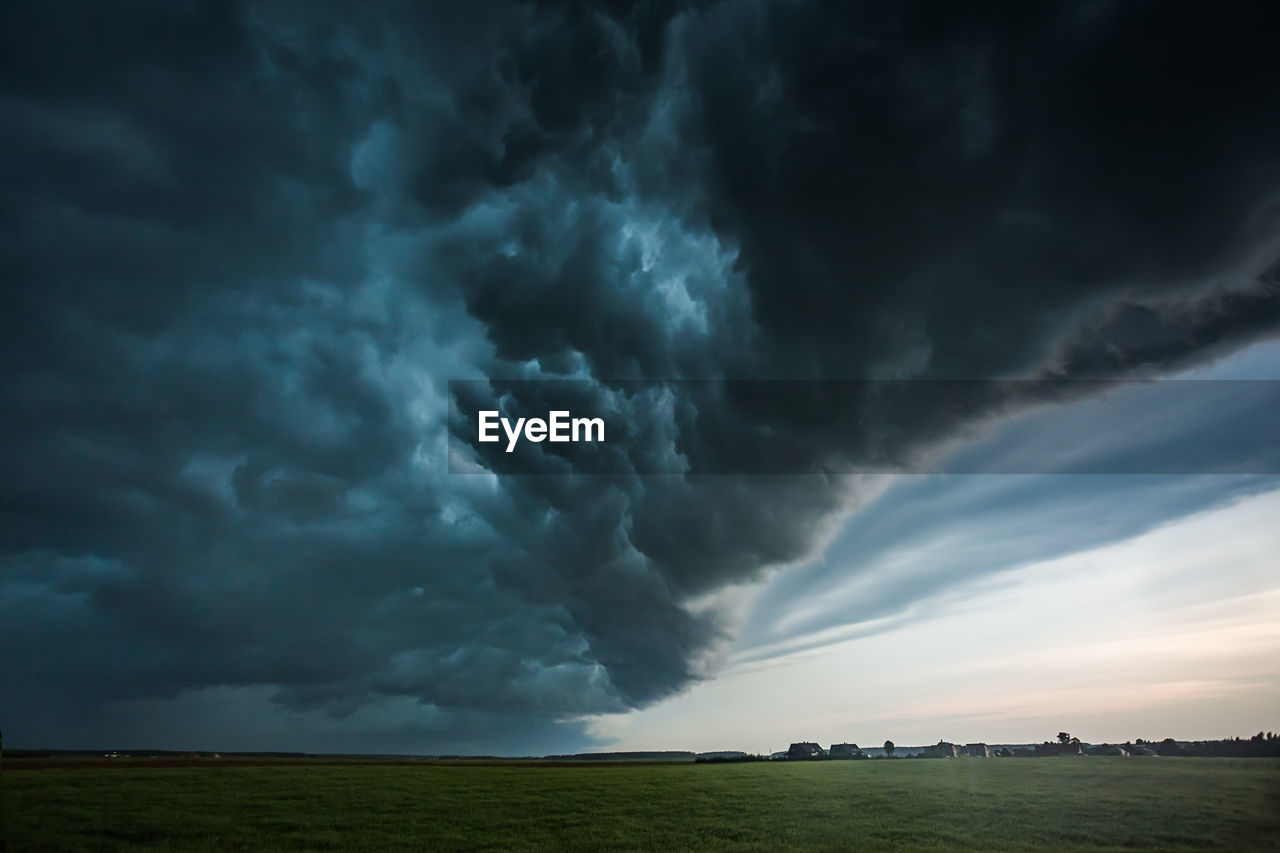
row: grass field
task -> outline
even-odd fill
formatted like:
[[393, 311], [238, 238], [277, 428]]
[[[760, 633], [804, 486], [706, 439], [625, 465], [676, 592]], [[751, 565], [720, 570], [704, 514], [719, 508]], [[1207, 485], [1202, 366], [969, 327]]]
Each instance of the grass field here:
[[915, 760], [807, 763], [616, 765], [333, 764], [302, 762], [257, 766], [206, 764], [165, 767], [130, 767], [123, 761], [99, 768], [22, 769], [22, 761], [5, 761], [3, 778], [9, 850], [663, 850], [1034, 849], [1209, 848], [1235, 850], [1280, 850], [1280, 761], [1267, 759], [1094, 758]]

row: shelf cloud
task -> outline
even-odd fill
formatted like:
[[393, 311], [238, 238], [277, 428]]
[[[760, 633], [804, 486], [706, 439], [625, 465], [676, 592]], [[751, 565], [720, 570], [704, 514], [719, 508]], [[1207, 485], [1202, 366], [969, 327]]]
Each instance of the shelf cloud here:
[[[1001, 419], [1053, 400], [1025, 391], [1039, 381], [1152, 379], [1214, 360], [1280, 332], [1280, 74], [1266, 40], [1280, 22], [1265, 3], [1224, 10], [1183, 3], [726, 3], [491, 3], [482, 8], [416, 3], [5, 4], [0, 84], [4, 305], [0, 328], [0, 644], [15, 650], [0, 668], [6, 731], [51, 747], [174, 727], [166, 713], [237, 691], [299, 725], [296, 743], [322, 751], [340, 720], [344, 749], [475, 751], [489, 731], [506, 751], [565, 749], [589, 742], [583, 718], [649, 706], [712, 676], [736, 624], [716, 595], [817, 554], [883, 488], [874, 477], [812, 473], [886, 443], [902, 454], [926, 454], [962, 441], [975, 418]], [[651, 453], [665, 472], [681, 457], [708, 460], [716, 476], [662, 474], [622, 460], [596, 473], [575, 470], [556, 446], [522, 442], [500, 467], [463, 434], [449, 380], [463, 380], [486, 409], [547, 413], [549, 380], [573, 380], [576, 413], [605, 416], [611, 433], [599, 452]], [[991, 388], [973, 411], [924, 418], [868, 400], [853, 409], [876, 429], [813, 429], [803, 401], [725, 393], [724, 379], [805, 383], [961, 379]], [[736, 463], [766, 447], [796, 473], [760, 477]], [[210, 715], [206, 737], [237, 743]]]

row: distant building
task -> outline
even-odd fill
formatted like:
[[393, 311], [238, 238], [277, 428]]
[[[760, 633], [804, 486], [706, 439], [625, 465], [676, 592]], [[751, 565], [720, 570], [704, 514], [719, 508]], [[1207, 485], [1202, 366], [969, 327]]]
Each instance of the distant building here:
[[813, 760], [822, 758], [824, 754], [823, 750], [818, 744], [810, 742], [792, 743], [787, 752], [787, 756], [788, 760]]
[[936, 758], [955, 758], [958, 754], [956, 744], [942, 741], [935, 745], [927, 748], [921, 753], [921, 757]]
[[832, 744], [828, 754], [831, 759], [858, 759], [867, 757], [857, 744], [844, 743], [839, 744]]
[[965, 745], [965, 755], [968, 757], [973, 757], [986, 758], [990, 757], [990, 751], [986, 743], [971, 743]]

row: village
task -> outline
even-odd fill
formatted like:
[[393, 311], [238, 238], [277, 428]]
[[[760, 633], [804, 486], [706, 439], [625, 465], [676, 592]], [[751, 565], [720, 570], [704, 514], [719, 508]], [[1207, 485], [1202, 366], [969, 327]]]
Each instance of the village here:
[[1024, 758], [1069, 756], [1154, 757], [1280, 757], [1280, 736], [1273, 732], [1260, 732], [1249, 738], [1232, 738], [1204, 741], [1178, 741], [1170, 737], [1158, 742], [1139, 738], [1132, 742], [1092, 744], [1082, 741], [1066, 732], [1059, 732], [1056, 740], [1033, 744], [954, 743], [943, 740], [928, 746], [897, 746], [891, 741], [885, 741], [884, 746], [863, 748], [855, 743], [833, 743], [828, 749], [815, 742], [805, 741], [792, 743], [787, 750], [764, 755], [753, 755], [738, 751], [705, 752], [697, 755], [695, 760], [706, 763], [749, 761], [803, 761], [934, 758]]
[[992, 746], [985, 743], [959, 744], [943, 741], [931, 746], [898, 748], [888, 741], [882, 748], [864, 750], [854, 743], [832, 744], [828, 750], [813, 742], [799, 742], [791, 744], [788, 750], [771, 754], [771, 760], [851, 760], [877, 758], [976, 758], [1108, 755], [1113, 756], [1152, 756], [1160, 754], [1155, 746], [1142, 744], [1117, 745], [1113, 744], [1092, 745], [1083, 743], [1076, 739], [1038, 744], [1000, 745]]

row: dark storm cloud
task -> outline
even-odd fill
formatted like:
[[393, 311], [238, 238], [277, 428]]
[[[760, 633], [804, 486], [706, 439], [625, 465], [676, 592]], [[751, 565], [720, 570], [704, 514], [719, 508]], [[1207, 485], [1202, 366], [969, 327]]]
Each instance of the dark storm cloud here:
[[1250, 288], [1239, 290], [1217, 290], [1196, 298], [1178, 298], [1153, 303], [1119, 300], [1064, 341], [1056, 362], [1048, 370], [1053, 375], [1080, 376], [1108, 376], [1140, 373], [1146, 369], [1167, 370], [1188, 365], [1244, 343], [1272, 335], [1280, 325], [1280, 282], [1274, 268], [1264, 271]]
[[[672, 385], [628, 399], [622, 379], [1038, 377], [1157, 374], [1276, 332], [1275, 193], [1280, 187], [1280, 82], [1265, 43], [1273, 10], [1175, 4], [1069, 5], [722, 3], [681, 8], [670, 4], [196, 4], [6, 5], [0, 98], [4, 248], [0, 640], [25, 651], [0, 671], [6, 709], [33, 740], [68, 743], [146, 729], [173, 696], [258, 688], [322, 739], [330, 717], [370, 732], [349, 742], [431, 749], [481, 742], [476, 726], [506, 725], [504, 749], [545, 742], [557, 721], [649, 704], [702, 677], [727, 635], [707, 597], [814, 552], [863, 491], [858, 479], [599, 476], [448, 476], [445, 379], [488, 378], [496, 398], [510, 379], [578, 377], [659, 455], [684, 442], [728, 463], [757, 443], [714, 440], [753, 427], [813, 465], [850, 450], [834, 435], [806, 433], [795, 414]], [[884, 425], [906, 449], [948, 438], [957, 423]], [[525, 472], [563, 473], [563, 461], [532, 449], [517, 460]], [[91, 723], [104, 701], [133, 715], [109, 731]], [[420, 702], [421, 724], [369, 710]], [[519, 390], [521, 407], [540, 405], [539, 391]]]

